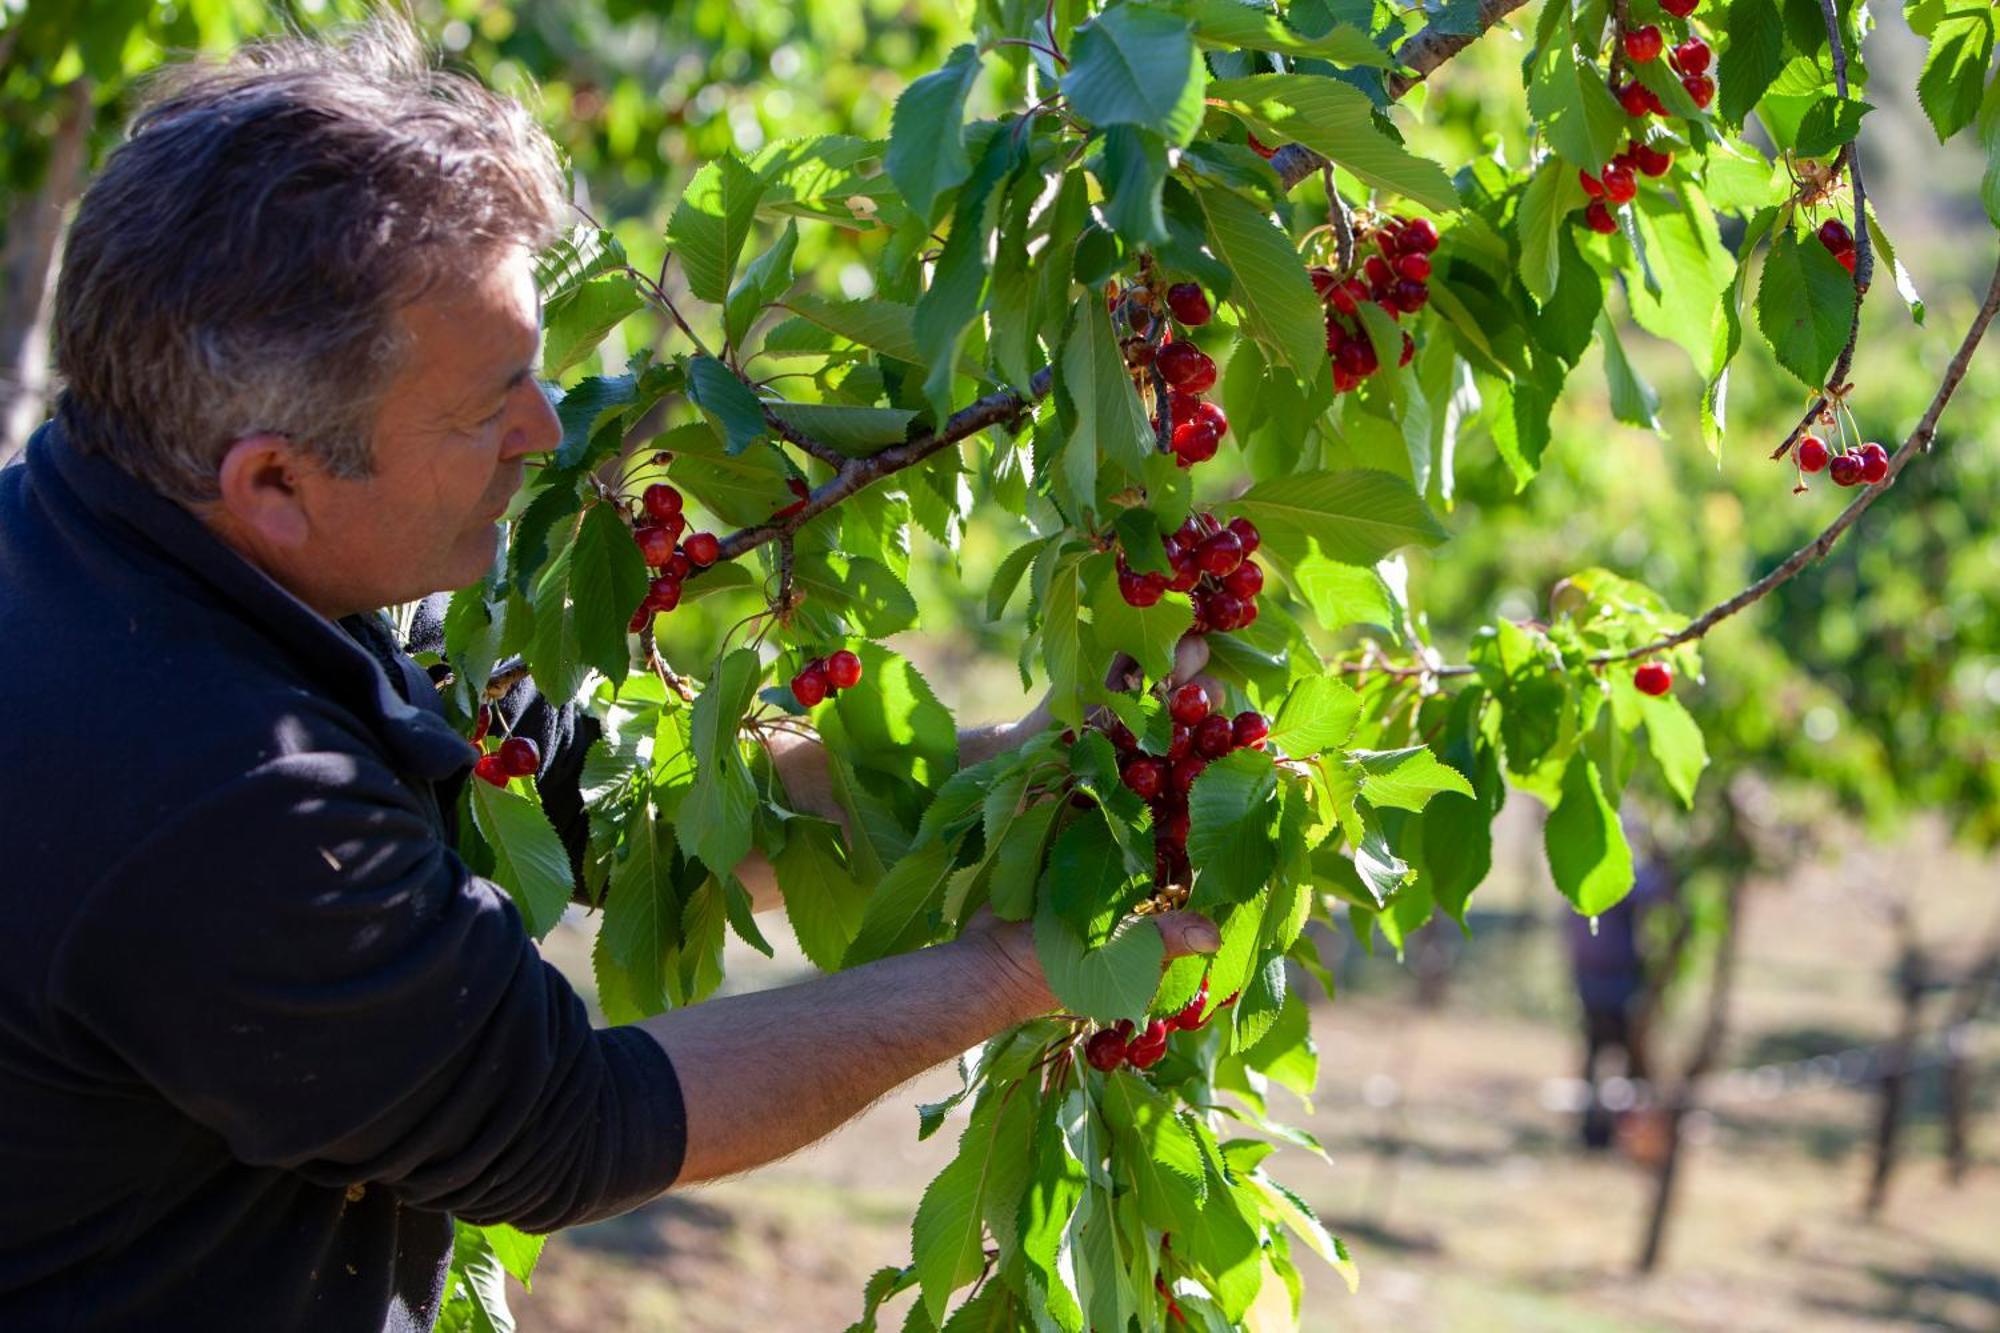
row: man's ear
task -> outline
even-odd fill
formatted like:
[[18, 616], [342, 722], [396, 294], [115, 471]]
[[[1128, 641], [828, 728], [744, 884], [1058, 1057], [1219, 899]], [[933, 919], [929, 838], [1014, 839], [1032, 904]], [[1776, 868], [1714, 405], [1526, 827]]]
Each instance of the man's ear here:
[[220, 493], [214, 505], [232, 526], [269, 548], [295, 549], [306, 544], [311, 533], [300, 485], [307, 471], [288, 436], [262, 432], [233, 441], [223, 457], [218, 478]]

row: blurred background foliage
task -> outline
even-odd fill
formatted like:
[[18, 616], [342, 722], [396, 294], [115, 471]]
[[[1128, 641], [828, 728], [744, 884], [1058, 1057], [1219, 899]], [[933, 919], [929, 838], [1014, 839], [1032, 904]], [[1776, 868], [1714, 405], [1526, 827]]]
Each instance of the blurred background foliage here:
[[[1705, 641], [1703, 679], [1680, 695], [1700, 721], [1714, 763], [1691, 815], [1643, 792], [1637, 814], [1687, 887], [1683, 910], [1711, 925], [1723, 919], [1720, 894], [1746, 874], [1901, 841], [1919, 823], [1982, 850], [2000, 841], [2000, 467], [2000, 350], [1981, 351], [1932, 448], [1825, 560]], [[681, 188], [701, 161], [807, 134], [886, 135], [895, 96], [971, 33], [971, 13], [955, 0], [415, 0], [412, 12], [448, 57], [531, 103], [574, 167], [576, 201], [617, 233], [636, 265], [651, 272], [662, 260], [661, 234]], [[1825, 481], [1796, 495], [1791, 467], [1766, 458], [1804, 404], [1797, 386], [1752, 338], [1733, 370], [1728, 432], [1718, 457], [1704, 449], [1696, 422], [1700, 380], [1682, 352], [1620, 320], [1623, 345], [1658, 397], [1657, 431], [1614, 420], [1595, 350], [1570, 384], [1540, 477], [1523, 491], [1480, 431], [1457, 439], [1446, 547], [1409, 557], [1411, 595], [1445, 660], [1462, 661], [1475, 627], [1494, 618], [1546, 619], [1552, 587], [1567, 574], [1596, 565], [1640, 579], [1689, 615], [1735, 592], [1815, 535], [1843, 501]], [[56, 230], [91, 167], [115, 144], [136, 82], [165, 58], [222, 51], [283, 27], [314, 28], [370, 12], [365, 0], [0, 0], [0, 397], [7, 409], [0, 461], [23, 439], [46, 403], [45, 312]], [[1866, 44], [1875, 112], [1862, 139], [1873, 201], [1928, 307], [1919, 326], [1882, 277], [1866, 305], [1851, 405], [1865, 436], [1894, 445], [1917, 420], [1974, 307], [1994, 246], [1976, 197], [1982, 164], [1965, 140], [1941, 150], [1914, 103], [1923, 45], [1887, 5]], [[981, 505], [955, 549], [921, 538], [911, 576], [923, 626], [897, 645], [926, 667], [944, 700], [968, 723], [1015, 714], [1027, 696], [1014, 668], [1020, 613], [988, 622], [982, 600], [990, 573], [1026, 532], [997, 505]], [[1496, 31], [1393, 113], [1415, 147], [1452, 166], [1487, 154], [1515, 164], [1527, 157], [1530, 131], [1517, 64], [1523, 44]], [[829, 225], [801, 228], [797, 266], [827, 295], [867, 296], [871, 237]], [[1946, 945], [1984, 930], [1980, 897], [1955, 893], [1930, 906], [1929, 933]], [[1891, 856], [1870, 862], [1875, 893], [1924, 917], [1931, 894]], [[1712, 811], [1744, 775], [1755, 775], [1766, 836], [1750, 838]], [[992, 115], [1021, 101], [996, 59], [971, 115]], [[623, 366], [643, 315], [565, 379]], [[1228, 480], [1233, 451], [1226, 449], [1213, 475]], [[980, 0], [1001, 12], [1025, 0]], [[1692, 976], [1699, 949], [1678, 961]]]

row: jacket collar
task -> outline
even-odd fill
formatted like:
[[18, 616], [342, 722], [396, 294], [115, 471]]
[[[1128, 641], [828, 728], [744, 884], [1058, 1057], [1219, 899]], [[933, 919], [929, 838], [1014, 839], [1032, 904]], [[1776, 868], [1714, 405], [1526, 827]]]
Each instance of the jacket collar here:
[[[195, 515], [132, 476], [106, 456], [79, 451], [58, 420], [40, 426], [27, 445], [25, 464], [36, 488], [49, 487], [65, 492], [93, 520], [111, 544], [135, 540], [217, 594], [227, 607], [273, 642], [314, 686], [363, 718], [404, 771], [434, 783], [466, 770], [474, 755], [466, 740], [450, 727], [427, 675], [403, 654], [379, 615], [332, 621], [314, 610], [218, 538]], [[387, 645], [411, 702], [407, 701], [360, 638], [365, 635]]]

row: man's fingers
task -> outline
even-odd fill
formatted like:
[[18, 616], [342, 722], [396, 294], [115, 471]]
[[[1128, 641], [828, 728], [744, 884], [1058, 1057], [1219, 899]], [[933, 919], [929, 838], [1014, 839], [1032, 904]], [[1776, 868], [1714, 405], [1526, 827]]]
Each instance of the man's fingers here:
[[1135, 658], [1123, 652], [1118, 652], [1104, 678], [1106, 687], [1114, 691], [1123, 692], [1139, 688], [1143, 683], [1144, 677]]
[[1209, 651], [1205, 635], [1190, 632], [1182, 636], [1176, 647], [1172, 681], [1177, 685], [1195, 677], [1204, 669], [1209, 660]]
[[1165, 956], [1169, 960], [1194, 954], [1214, 954], [1220, 947], [1219, 931], [1213, 922], [1200, 914], [1182, 911], [1159, 914], [1150, 918], [1160, 931], [1165, 947]]

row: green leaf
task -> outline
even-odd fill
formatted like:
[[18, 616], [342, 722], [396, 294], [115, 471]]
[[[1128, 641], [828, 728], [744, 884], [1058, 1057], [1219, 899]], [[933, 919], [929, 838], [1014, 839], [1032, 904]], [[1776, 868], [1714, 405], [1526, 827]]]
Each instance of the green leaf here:
[[1065, 341], [1060, 364], [1062, 390], [1074, 407], [1077, 422], [1068, 447], [1091, 449], [1136, 476], [1154, 447], [1153, 433], [1119, 347], [1102, 299], [1093, 291], [1086, 291], [1076, 303], [1069, 336]]
[[[1737, 263], [1721, 240], [1713, 208], [1694, 185], [1682, 182], [1678, 204], [1652, 190], [1645, 191], [1630, 209], [1660, 282], [1658, 292], [1641, 283], [1627, 283], [1626, 289], [1632, 316], [1642, 329], [1681, 345], [1704, 378], [1714, 378], [1726, 364], [1729, 347], [1718, 347], [1718, 333], [1726, 334], [1735, 303], [1716, 299], [1737, 274]], [[1742, 252], [1747, 256], [1751, 242], [1745, 241]]]
[[999, 620], [1023, 575], [1052, 538], [1036, 538], [1022, 544], [1007, 555], [996, 570], [986, 596], [985, 614], [988, 620]]
[[1375, 625], [1400, 639], [1402, 619], [1382, 577], [1375, 569], [1333, 561], [1314, 552], [1310, 552], [1288, 571], [1300, 594], [1322, 626], [1333, 630], [1351, 624]]
[[1153, 245], [1168, 240], [1168, 233], [1162, 207], [1162, 190], [1168, 173], [1167, 144], [1156, 134], [1133, 126], [1119, 125], [1104, 130], [1100, 177], [1106, 196], [1105, 218], [1128, 245]]
[[[653, 445], [674, 455], [671, 480], [723, 521], [741, 527], [768, 521], [773, 511], [795, 500], [785, 483], [789, 473], [775, 447], [767, 444], [754, 445], [738, 454], [729, 453], [714, 430], [705, 422], [692, 422], [665, 433]], [[717, 575], [720, 565], [685, 585], [689, 596]]]
[[847, 616], [869, 636], [883, 636], [911, 627], [917, 621], [917, 606], [906, 586], [889, 568], [870, 558], [832, 553], [818, 554], [800, 553], [794, 561], [794, 578], [817, 606], [834, 609]]
[[531, 1277], [547, 1237], [524, 1233], [502, 1222], [476, 1228], [506, 1272], [531, 1290]]
[[1072, 111], [1098, 127], [1129, 125], [1152, 131], [1176, 146], [1187, 146], [1200, 126], [1203, 110], [1204, 71], [1193, 41], [1191, 24], [1166, 13], [1133, 5], [1121, 5], [1102, 12], [1076, 33], [1061, 89]]
[[898, 99], [894, 110], [885, 168], [914, 212], [928, 224], [938, 220], [938, 199], [967, 179], [972, 170], [964, 135], [964, 104], [981, 68], [977, 50], [969, 43], [955, 48], [943, 67], [911, 83]]
[[1295, 566], [1313, 555], [1350, 565], [1370, 566], [1400, 547], [1411, 544], [1435, 547], [1449, 536], [1406, 480], [1380, 470], [1309, 471], [1259, 483], [1239, 498], [1218, 507], [1223, 513], [1251, 518], [1262, 535], [1261, 553], [1284, 566]]
[[1009, 1120], [998, 1113], [1001, 1099], [990, 1094], [979, 1099], [953, 1159], [929, 1185], [921, 1198], [912, 1226], [912, 1260], [922, 1291], [922, 1304], [933, 1321], [941, 1321], [953, 1291], [978, 1277], [983, 1265], [983, 1212], [985, 1197], [996, 1159], [1008, 1152], [1026, 1151], [1027, 1143], [1003, 1143], [999, 1130]]
[[1077, 816], [1054, 841], [1042, 879], [1041, 900], [1087, 943], [1099, 941], [1106, 935], [1124, 905], [1122, 891], [1129, 878], [1121, 852], [1103, 813], [1094, 808]]
[[692, 709], [692, 743], [696, 760], [696, 777], [681, 806], [679, 832], [682, 841], [713, 874], [731, 875], [752, 847], [751, 819], [757, 803], [755, 789], [738, 742], [739, 725], [754, 699], [763, 669], [754, 650], [738, 649], [722, 659]]
[[1171, 673], [1177, 643], [1192, 626], [1192, 606], [1182, 597], [1170, 595], [1149, 608], [1131, 607], [1118, 590], [1115, 563], [1103, 559], [1091, 591], [1092, 632], [1103, 658], [1107, 660], [1112, 652], [1121, 650], [1133, 656], [1149, 681], [1163, 680]]
[[1552, 6], [1558, 13], [1551, 33], [1541, 42], [1529, 77], [1528, 100], [1530, 113], [1548, 140], [1570, 167], [1599, 171], [1621, 147], [1626, 135], [1627, 117], [1607, 88], [1603, 74], [1593, 62], [1579, 57], [1571, 27], [1569, 5]]
[[612, 864], [600, 935], [604, 951], [623, 971], [631, 992], [627, 998], [647, 1016], [667, 1007], [666, 966], [670, 953], [680, 942], [681, 903], [673, 878], [674, 835], [670, 826], [656, 818], [649, 804], [641, 801], [632, 818], [622, 825], [619, 854]]
[[1103, 945], [1092, 949], [1055, 911], [1045, 897], [1034, 918], [1034, 937], [1038, 958], [1051, 991], [1067, 1011], [1104, 1022], [1143, 1016], [1159, 983], [1165, 948], [1157, 928], [1144, 918], [1128, 917], [1118, 922]]
[[1986, 161], [1980, 189], [1980, 196], [1989, 219], [1996, 227], [2000, 227], [2000, 76], [1987, 87], [1978, 115], [1978, 136]]
[[911, 410], [871, 406], [774, 402], [768, 405], [772, 413], [788, 425], [850, 457], [866, 457], [904, 441], [917, 414]]
[[1733, 0], [1721, 29], [1728, 34], [1728, 44], [1723, 48], [1717, 64], [1716, 81], [1719, 87], [1717, 110], [1727, 121], [1740, 125], [1776, 79], [1784, 66], [1785, 31], [1775, 0]]
[[563, 441], [556, 454], [556, 466], [566, 469], [583, 466], [601, 425], [633, 404], [637, 397], [637, 378], [630, 374], [585, 378], [563, 393], [557, 407], [558, 418], [563, 428]]
[[[1869, 231], [1878, 265], [1886, 265], [1891, 272], [1899, 297], [1905, 302], [1915, 324], [1922, 325], [1926, 314], [1925, 304], [1914, 284], [1913, 278], [1898, 257], [1891, 241], [1871, 205], [1869, 209]], [[2000, 87], [2000, 80], [1996, 80], [1996, 87]]]
[[1579, 749], [1570, 759], [1563, 776], [1560, 801], [1545, 822], [1544, 839], [1547, 858], [1556, 885], [1581, 914], [1595, 916], [1612, 907], [1628, 893], [1634, 881], [1633, 860], [1615, 809], [1606, 798], [1596, 764]]
[[598, 276], [582, 284], [546, 322], [541, 375], [553, 380], [592, 353], [612, 329], [645, 304], [632, 278], [621, 271]]
[[1230, 299], [1239, 312], [1244, 329], [1280, 357], [1308, 382], [1326, 372], [1324, 309], [1290, 239], [1265, 213], [1233, 191], [1209, 187], [1196, 192], [1208, 225], [1210, 246], [1235, 280]]
[[1361, 90], [1334, 78], [1307, 74], [1260, 74], [1212, 83], [1206, 96], [1248, 122], [1266, 142], [1296, 141], [1321, 153], [1369, 185], [1403, 196], [1436, 211], [1453, 211], [1459, 207], [1457, 193], [1439, 164], [1413, 154], [1384, 134], [1375, 122], [1373, 105]]
[[860, 927], [870, 894], [856, 882], [842, 854], [837, 827], [825, 821], [802, 816], [786, 821], [786, 844], [772, 860], [788, 917], [801, 951], [817, 967], [826, 972], [838, 971]]
[[911, 849], [890, 870], [869, 896], [854, 938], [846, 952], [841, 966], [849, 968], [921, 946], [929, 940], [931, 915], [951, 869], [957, 841], [930, 842]]
[[842, 337], [894, 359], [921, 366], [925, 361], [917, 347], [913, 330], [914, 311], [912, 307], [885, 300], [836, 301], [809, 294], [799, 293], [789, 296], [784, 304], [801, 316]]
[[1227, 51], [1252, 50], [1323, 59], [1340, 65], [1390, 68], [1393, 60], [1375, 44], [1365, 26], [1337, 22], [1317, 36], [1307, 37], [1285, 22], [1283, 18], [1237, 0], [1174, 0], [1172, 8], [1194, 20], [1197, 38], [1203, 45]]
[[511, 895], [531, 935], [539, 941], [554, 928], [570, 900], [574, 880], [567, 852], [539, 804], [512, 791], [482, 781], [468, 783], [475, 824], [495, 856], [494, 880]]
[[1660, 697], [1640, 696], [1640, 710], [1645, 719], [1648, 745], [1668, 784], [1686, 808], [1692, 809], [1695, 789], [1701, 773], [1708, 763], [1705, 741], [1699, 726], [1678, 699], [1669, 695]]
[[1659, 400], [1657, 392], [1639, 374], [1628, 359], [1614, 323], [1608, 315], [1600, 312], [1595, 323], [1609, 389], [1609, 403], [1614, 419], [1635, 426], [1662, 433], [1657, 415]]
[[667, 242], [687, 273], [689, 289], [698, 299], [719, 305], [725, 302], [741, 249], [747, 238], [765, 185], [763, 179], [731, 154], [704, 164], [692, 179], [670, 219], [666, 233]]
[[1524, 287], [1539, 301], [1548, 302], [1557, 290], [1561, 274], [1562, 237], [1569, 215], [1587, 199], [1576, 177], [1576, 170], [1561, 158], [1551, 157], [1544, 161], [1522, 193], [1517, 216], [1517, 229], [1521, 245], [1519, 271]]
[[610, 504], [596, 504], [585, 510], [567, 569], [567, 594], [574, 607], [577, 641], [583, 659], [601, 672], [615, 686], [623, 681], [630, 666], [631, 651], [625, 631], [633, 610], [647, 594], [648, 571], [628, 529]]
[[1941, 143], [1973, 121], [1981, 106], [1982, 90], [1995, 43], [1993, 10], [1989, 3], [1960, 4], [1948, 9], [1931, 34], [1931, 45], [1918, 81], [1918, 98]]
[[1344, 683], [1326, 676], [1308, 676], [1296, 682], [1279, 708], [1272, 724], [1269, 742], [1294, 758], [1306, 757], [1346, 744], [1362, 711], [1360, 696]]
[[1276, 772], [1271, 756], [1262, 751], [1245, 749], [1234, 752], [1209, 764], [1194, 784], [1188, 798], [1191, 829], [1188, 840], [1188, 858], [1197, 871], [1195, 905], [1241, 902], [1253, 896], [1268, 880], [1277, 865], [1271, 827], [1275, 812]]
[[851, 645], [864, 664], [864, 676], [857, 686], [840, 692], [831, 709], [820, 712], [822, 733], [837, 734], [842, 754], [856, 767], [933, 789], [942, 784], [957, 768], [957, 736], [954, 720], [920, 672], [907, 660], [874, 642]]
[[739, 343], [762, 309], [779, 298], [791, 285], [794, 279], [793, 263], [798, 241], [796, 222], [789, 219], [777, 242], [748, 266], [730, 291], [725, 310], [725, 330], [730, 344]]
[[1849, 336], [1856, 298], [1853, 279], [1817, 241], [1801, 245], [1796, 234], [1787, 228], [1777, 234], [1766, 257], [1757, 295], [1758, 321], [1780, 364], [1810, 386], [1818, 387]]
[[769, 430], [762, 403], [754, 391], [724, 364], [712, 357], [698, 354], [689, 361], [688, 396], [723, 434], [726, 452], [731, 455], [740, 454], [752, 444], [769, 437]]
[[1463, 775], [1441, 761], [1429, 748], [1421, 745], [1392, 751], [1354, 751], [1352, 757], [1361, 763], [1361, 795], [1376, 807], [1421, 812], [1432, 796], [1441, 792], [1454, 792], [1468, 797], [1474, 795], [1473, 788]]
[[1836, 97], [1826, 97], [1813, 104], [1801, 121], [1794, 146], [1795, 152], [1807, 156], [1823, 156], [1854, 140], [1860, 129], [1863, 116], [1873, 108], [1869, 103], [1855, 99], [1844, 100]]
[[1067, 555], [1058, 560], [1043, 601], [1041, 631], [1044, 662], [1050, 678], [1050, 709], [1056, 720], [1074, 729], [1082, 724], [1081, 678], [1081, 614], [1080, 561]]
[[[1175, 1115], [1173, 1104], [1137, 1075], [1115, 1073], [1105, 1078], [1101, 1103], [1113, 1136], [1112, 1168], [1129, 1184], [1140, 1214], [1149, 1226], [1183, 1235], [1183, 1222], [1197, 1217], [1207, 1197], [1207, 1174], [1201, 1149], [1186, 1124]], [[1198, 1250], [1190, 1252], [1185, 1237], [1176, 1248], [1178, 1258], [1200, 1264], [1206, 1258]]]

